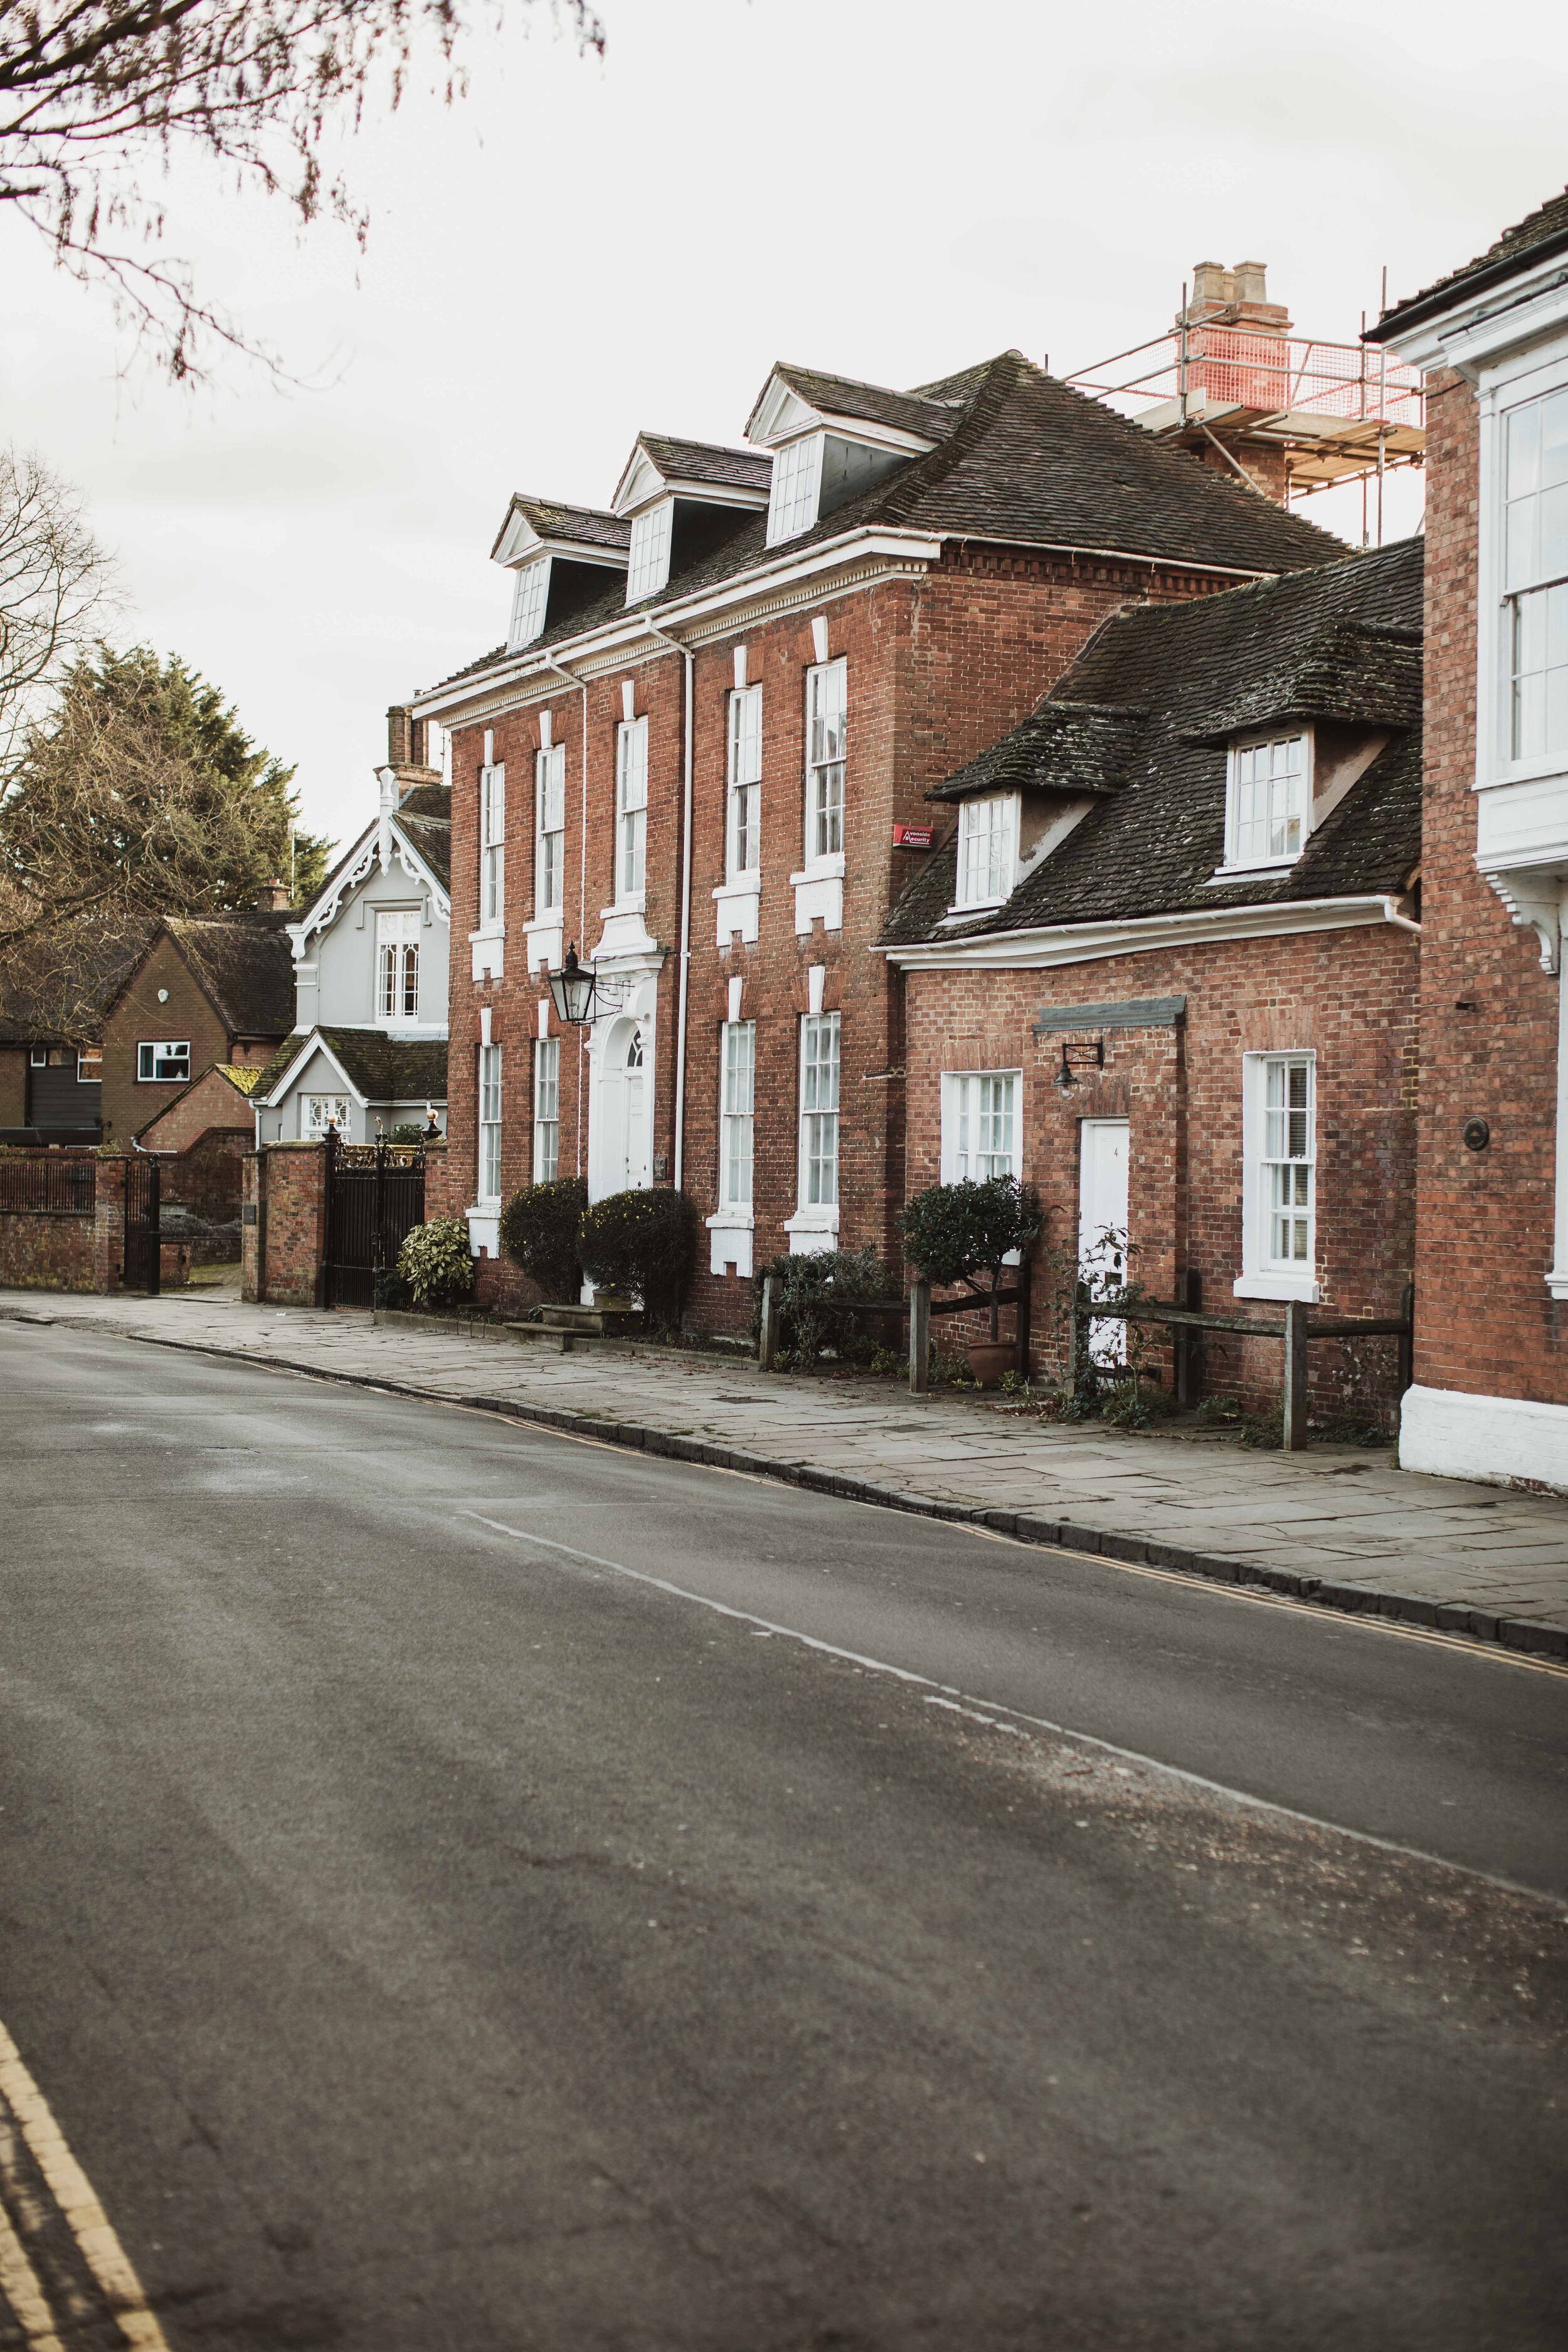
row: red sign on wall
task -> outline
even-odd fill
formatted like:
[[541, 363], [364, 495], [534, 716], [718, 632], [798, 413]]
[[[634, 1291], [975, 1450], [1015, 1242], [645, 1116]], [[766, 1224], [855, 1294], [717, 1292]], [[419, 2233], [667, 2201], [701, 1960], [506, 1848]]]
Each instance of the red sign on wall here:
[[914, 849], [928, 849], [931, 847], [934, 835], [934, 824], [896, 824], [893, 827], [893, 845]]

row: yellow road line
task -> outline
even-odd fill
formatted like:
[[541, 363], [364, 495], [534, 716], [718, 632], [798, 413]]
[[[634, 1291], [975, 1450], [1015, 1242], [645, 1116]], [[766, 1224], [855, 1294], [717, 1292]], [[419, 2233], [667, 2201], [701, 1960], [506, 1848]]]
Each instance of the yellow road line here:
[[[148, 2306], [144, 2290], [99, 2200], [4, 2025], [0, 2023], [0, 2093], [11, 2109], [30, 2152], [87, 2263], [109, 2304], [125, 2342], [136, 2352], [171, 2352], [163, 2330]], [[52, 2336], [28, 2339], [58, 2347], [58, 2340]]]
[[31, 2262], [3, 2206], [0, 2206], [0, 2305], [7, 2306], [23, 2330], [28, 2352], [64, 2352], [43, 2288]]

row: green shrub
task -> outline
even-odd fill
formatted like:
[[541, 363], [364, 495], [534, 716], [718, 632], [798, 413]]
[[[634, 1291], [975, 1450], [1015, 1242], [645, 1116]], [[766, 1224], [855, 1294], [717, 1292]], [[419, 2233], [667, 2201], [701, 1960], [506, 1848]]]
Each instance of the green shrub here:
[[666, 1332], [678, 1328], [683, 1296], [696, 1262], [699, 1223], [696, 1207], [685, 1193], [663, 1187], [618, 1192], [599, 1201], [583, 1212], [578, 1249], [584, 1272], [596, 1284], [640, 1297], [648, 1326]]
[[405, 1147], [417, 1145], [425, 1140], [425, 1129], [419, 1122], [399, 1121], [386, 1130], [382, 1139], [390, 1146]]
[[996, 1293], [1001, 1289], [1004, 1260], [1013, 1252], [1027, 1253], [1042, 1230], [1043, 1215], [1036, 1190], [1009, 1176], [984, 1181], [932, 1185], [911, 1198], [900, 1216], [906, 1256], [930, 1282], [942, 1286], [963, 1283], [984, 1299], [973, 1277], [988, 1275], [991, 1339], [1000, 1336]]
[[548, 1301], [573, 1303], [580, 1297], [583, 1273], [579, 1244], [580, 1227], [587, 1203], [586, 1184], [574, 1177], [521, 1188], [506, 1205], [500, 1219], [499, 1238], [502, 1253], [535, 1282]]
[[471, 1294], [474, 1285], [474, 1260], [467, 1224], [458, 1219], [437, 1219], [412, 1229], [404, 1242], [397, 1264], [397, 1275], [406, 1283], [416, 1307], [448, 1305]]
[[[868, 1246], [858, 1252], [826, 1251], [780, 1256], [761, 1267], [753, 1276], [754, 1328], [760, 1319], [763, 1280], [774, 1277], [779, 1316], [779, 1347], [795, 1369], [812, 1366], [828, 1348], [842, 1359], [858, 1353], [862, 1326], [850, 1309], [855, 1302], [900, 1297], [899, 1286], [893, 1274]], [[869, 1339], [863, 1349], [869, 1360], [879, 1351]]]

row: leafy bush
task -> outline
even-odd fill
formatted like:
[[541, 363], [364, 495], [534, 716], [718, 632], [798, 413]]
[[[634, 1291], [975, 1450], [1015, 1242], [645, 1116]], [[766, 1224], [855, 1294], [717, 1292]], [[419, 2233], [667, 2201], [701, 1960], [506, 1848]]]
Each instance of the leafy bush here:
[[420, 1122], [399, 1121], [386, 1130], [383, 1139], [388, 1145], [402, 1147], [416, 1145], [425, 1141], [425, 1128]]
[[932, 1185], [911, 1198], [901, 1213], [900, 1228], [907, 1257], [929, 1281], [943, 1286], [963, 1283], [984, 1297], [973, 1277], [988, 1274], [991, 1339], [1000, 1336], [996, 1294], [1001, 1286], [1004, 1259], [1013, 1251], [1028, 1252], [1042, 1229], [1043, 1218], [1037, 1192], [1013, 1177], [999, 1177], [985, 1181]]
[[587, 1202], [586, 1184], [578, 1177], [523, 1187], [508, 1202], [500, 1219], [499, 1243], [506, 1256], [535, 1282], [548, 1301], [571, 1304], [580, 1297], [583, 1271], [579, 1245], [580, 1228]]
[[437, 1219], [412, 1229], [404, 1242], [397, 1264], [398, 1276], [406, 1283], [416, 1307], [448, 1305], [471, 1294], [474, 1285], [474, 1261], [467, 1223], [457, 1219]]
[[670, 1332], [678, 1327], [683, 1296], [696, 1261], [699, 1221], [696, 1207], [685, 1193], [662, 1187], [622, 1192], [604, 1198], [585, 1210], [581, 1217], [579, 1248], [583, 1269], [595, 1283], [639, 1296], [649, 1326]]
[[763, 1280], [773, 1276], [777, 1286], [780, 1349], [796, 1368], [813, 1365], [828, 1347], [841, 1357], [852, 1353], [859, 1332], [856, 1317], [848, 1310], [855, 1302], [900, 1297], [895, 1275], [868, 1247], [858, 1252], [826, 1251], [780, 1256], [761, 1267], [753, 1277], [756, 1318], [760, 1318]]

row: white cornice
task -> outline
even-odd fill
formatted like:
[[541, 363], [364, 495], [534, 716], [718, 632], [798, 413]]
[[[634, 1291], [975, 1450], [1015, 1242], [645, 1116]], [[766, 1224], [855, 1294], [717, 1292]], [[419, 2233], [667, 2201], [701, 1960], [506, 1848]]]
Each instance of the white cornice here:
[[1400, 359], [1427, 371], [1451, 367], [1474, 383], [1488, 365], [1568, 327], [1568, 261], [1559, 250], [1530, 270], [1521, 271], [1501, 287], [1495, 283], [1468, 295], [1457, 288], [1452, 305], [1388, 339], [1386, 347]]
[[981, 969], [1046, 970], [1121, 955], [1243, 940], [1336, 930], [1386, 923], [1419, 935], [1420, 927], [1400, 912], [1394, 897], [1377, 895], [1192, 911], [1130, 920], [1070, 924], [986, 935], [966, 941], [944, 940], [879, 948], [892, 964], [910, 971], [959, 971]]
[[[311, 937], [333, 926], [345, 903], [367, 878], [377, 861], [382, 820], [378, 817], [347, 855], [335, 874], [302, 914], [299, 921], [286, 926], [296, 964], [303, 961]], [[435, 911], [441, 920], [450, 921], [449, 893], [400, 825], [395, 812], [390, 812], [387, 825], [389, 838], [405, 875], [429, 891]]]

